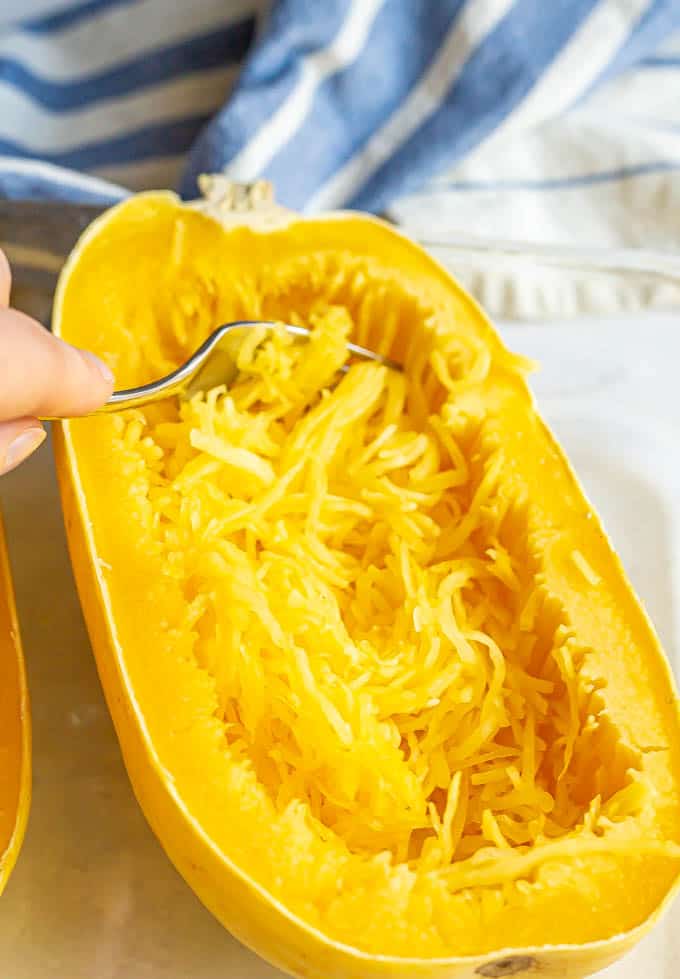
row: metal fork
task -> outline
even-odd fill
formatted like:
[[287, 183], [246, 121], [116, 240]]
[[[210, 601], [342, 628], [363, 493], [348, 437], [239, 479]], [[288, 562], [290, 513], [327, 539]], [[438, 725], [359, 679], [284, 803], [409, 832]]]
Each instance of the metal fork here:
[[[289, 333], [301, 339], [309, 339], [310, 331], [302, 327], [266, 321], [239, 321], [222, 325], [213, 332], [185, 363], [171, 373], [155, 381], [139, 387], [115, 391], [106, 403], [93, 413], [108, 413], [133, 408], [138, 408], [172, 396], [188, 399], [194, 395], [220, 385], [230, 385], [238, 374], [237, 360], [239, 349], [244, 338], [242, 331], [258, 327], [274, 328], [282, 327]], [[349, 342], [346, 347], [352, 356], [362, 360], [372, 361], [401, 372], [402, 367], [393, 360], [364, 347]], [[346, 365], [341, 370], [348, 370]]]

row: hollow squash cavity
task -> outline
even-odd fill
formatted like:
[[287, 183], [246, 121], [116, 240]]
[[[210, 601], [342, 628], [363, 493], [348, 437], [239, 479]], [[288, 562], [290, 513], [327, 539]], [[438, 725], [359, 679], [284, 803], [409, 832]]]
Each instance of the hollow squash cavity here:
[[[643, 923], [669, 891], [680, 866], [677, 713], [669, 680], [649, 626], [573, 476], [534, 412], [523, 377], [528, 365], [505, 350], [480, 315], [426, 259], [416, 260], [361, 219], [296, 223], [265, 235], [242, 227], [226, 232], [215, 221], [164, 198], [141, 198], [84, 245], [61, 287], [59, 323], [64, 338], [96, 349], [115, 368], [119, 387], [141, 383], [175, 368], [219, 323], [241, 319], [283, 320], [312, 328], [309, 344], [294, 343], [283, 332], [244, 343], [237, 383], [193, 400], [68, 425], [68, 432], [122, 667], [157, 755], [192, 814], [229, 859], [295, 915], [334, 940], [371, 953], [429, 958], [606, 939]], [[338, 380], [349, 338], [403, 362], [404, 374], [356, 363]]]

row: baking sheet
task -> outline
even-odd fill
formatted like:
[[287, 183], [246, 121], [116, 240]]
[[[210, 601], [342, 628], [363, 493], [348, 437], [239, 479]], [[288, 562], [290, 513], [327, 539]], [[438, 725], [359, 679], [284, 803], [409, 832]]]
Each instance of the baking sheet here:
[[[281, 975], [238, 944], [204, 909], [172, 867], [146, 825], [130, 789], [100, 689], [69, 566], [50, 452], [45, 448], [27, 464], [0, 481], [29, 676], [34, 727], [34, 789], [32, 810], [24, 849], [0, 905], [0, 974], [3, 979], [234, 979], [273, 979]], [[549, 323], [504, 327], [504, 335], [513, 348], [543, 361], [543, 368], [533, 381], [542, 412], [565, 445], [676, 665], [679, 651], [677, 612], [680, 608], [680, 395], [677, 379], [680, 345], [677, 317], [651, 314], [643, 318]], [[680, 972], [680, 900], [661, 924], [629, 957], [600, 974], [607, 979], [674, 979]]]

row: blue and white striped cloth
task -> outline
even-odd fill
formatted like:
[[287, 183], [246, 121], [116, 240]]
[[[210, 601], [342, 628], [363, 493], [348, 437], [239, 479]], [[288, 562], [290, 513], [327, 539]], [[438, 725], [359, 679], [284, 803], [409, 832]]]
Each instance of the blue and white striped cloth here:
[[200, 172], [222, 170], [237, 179], [271, 178], [282, 203], [306, 212], [351, 206], [386, 214], [413, 231], [598, 246], [676, 248], [680, 233], [680, 0], [272, 0], [2, 0], [0, 7], [0, 196], [114, 201], [133, 189], [170, 185], [192, 196]]

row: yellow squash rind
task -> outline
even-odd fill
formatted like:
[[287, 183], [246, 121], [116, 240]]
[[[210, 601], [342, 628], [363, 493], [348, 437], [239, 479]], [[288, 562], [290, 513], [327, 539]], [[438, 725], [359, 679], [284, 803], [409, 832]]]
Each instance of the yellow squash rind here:
[[15, 864], [24, 838], [30, 804], [31, 786], [31, 744], [30, 713], [26, 678], [9, 563], [2, 522], [0, 519], [0, 894], [4, 888]]
[[[465, 977], [539, 974], [546, 977], [584, 976], [605, 967], [633, 946], [648, 930], [669, 903], [679, 884], [678, 878], [644, 922], [610, 938], [578, 944], [506, 948], [476, 956], [437, 958], [374, 955], [333, 940], [300, 918], [244, 872], [211, 837], [178, 790], [172, 771], [162, 762], [121, 650], [107, 577], [99, 558], [89, 502], [85, 493], [71, 424], [66, 423], [55, 431], [55, 450], [69, 543], [75, 575], [102, 682], [135, 793], [151, 825], [175, 866], [202, 900], [235, 935], [274, 964], [294, 974], [325, 979], [363, 979], [367, 977]], [[380, 255], [414, 279], [421, 278], [434, 293], [449, 296], [451, 305], [472, 324], [483, 342], [500, 351], [500, 342], [478, 306], [435, 261], [382, 221], [353, 214], [337, 214], [302, 220], [270, 204], [265, 188], [242, 192], [217, 179], [207, 182], [208, 202], [183, 206], [172, 194], [143, 194], [110, 210], [86, 231], [62, 273], [55, 301], [54, 331], [84, 345], [86, 337], [73, 337], [64, 318], [65, 299], [85, 253], [94, 253], [111, 229], [122, 228], [129, 237], [133, 262], [135, 228], [155, 220], [157, 213], [181, 215], [184, 209], [201, 210], [209, 222], [220, 222], [226, 233], [246, 227], [261, 235], [282, 234], [281, 244], [299, 250], [317, 238]], [[534, 419], [533, 438], [543, 440], [533, 464], [522, 445], [523, 431], [509, 410], [507, 422], [500, 421], [497, 434], [507, 447], [508, 455], [522, 459], [535, 492], [534, 505], [550, 510], [552, 521], [577, 521], [585, 549], [596, 554], [598, 573], [611, 583], [612, 600], [624, 611], [631, 630], [653, 662], [651, 697], [662, 703], [659, 725], [676, 736], [671, 741], [676, 789], [680, 781], [678, 758], [678, 708], [670, 671], [647, 619], [624, 576], [623, 571], [560, 449], [537, 417], [526, 386], [521, 392], [525, 413]], [[557, 587], [578, 591], [579, 571], [558, 554], [552, 566]], [[549, 498], [540, 464], [547, 461], [560, 472], [555, 483], [569, 488], [563, 500]], [[622, 711], [617, 721], [632, 744], [639, 744], [635, 720]], [[589, 599], [574, 602], [575, 614], [586, 621]], [[675, 812], [673, 832], [680, 832], [680, 816]]]

